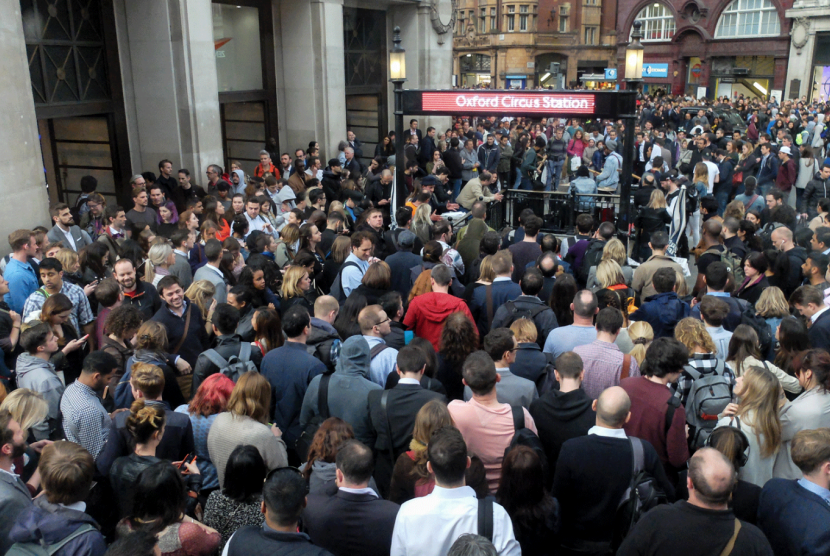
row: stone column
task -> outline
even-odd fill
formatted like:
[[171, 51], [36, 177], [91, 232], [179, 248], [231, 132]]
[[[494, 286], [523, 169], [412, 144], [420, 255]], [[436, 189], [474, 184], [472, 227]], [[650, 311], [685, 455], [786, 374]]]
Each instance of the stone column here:
[[175, 169], [182, 167], [189, 168], [196, 184], [204, 182], [203, 172], [208, 164], [223, 164], [223, 157], [211, 5], [210, 0], [116, 0], [115, 5], [127, 114], [133, 172], [150, 170], [157, 174], [157, 161], [166, 158], [172, 160]]
[[273, 0], [276, 43], [276, 57], [277, 93], [280, 127], [279, 133], [281, 149], [292, 153], [295, 148], [306, 147], [309, 141], [318, 140], [325, 163], [336, 154], [338, 141], [345, 140], [346, 121], [343, 25], [343, 0]]
[[30, 78], [19, 0], [0, 0], [0, 13], [5, 15], [0, 20], [0, 75], [4, 76], [0, 84], [0, 96], [3, 100], [2, 124], [0, 128], [0, 165], [4, 170], [4, 178], [0, 183], [0, 253], [5, 254], [11, 250], [5, 238], [15, 229], [30, 228], [36, 225], [49, 225], [48, 201], [43, 164]]

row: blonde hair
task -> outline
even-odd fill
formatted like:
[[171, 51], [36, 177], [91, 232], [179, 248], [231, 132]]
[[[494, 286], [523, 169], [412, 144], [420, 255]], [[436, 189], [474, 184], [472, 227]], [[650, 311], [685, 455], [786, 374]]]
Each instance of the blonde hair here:
[[6, 410], [10, 413], [15, 421], [17, 421], [21, 429], [27, 430], [44, 421], [47, 417], [49, 408], [48, 404], [43, 395], [38, 392], [24, 388], [19, 388], [9, 393], [0, 406], [0, 411]]
[[302, 266], [288, 266], [283, 279], [281, 290], [283, 299], [286, 299], [294, 297], [303, 297], [305, 293], [300, 287], [299, 283], [307, 272], [306, 268]]
[[637, 361], [638, 365], [642, 365], [648, 347], [654, 339], [654, 334], [653, 329], [649, 323], [645, 321], [635, 321], [629, 326], [628, 331], [629, 336], [634, 345], [629, 354]]
[[535, 324], [530, 320], [525, 318], [521, 318], [514, 321], [509, 328], [513, 333], [518, 343], [536, 343], [538, 336], [538, 332]]
[[61, 264], [65, 272], [70, 273], [75, 266], [79, 261], [79, 256], [74, 250], [67, 248], [61, 248], [55, 255], [55, 257]]
[[227, 408], [230, 413], [237, 416], [246, 416], [264, 424], [270, 413], [271, 387], [267, 379], [256, 371], [248, 371], [240, 377], [232, 392], [228, 402]]
[[691, 317], [687, 317], [679, 321], [675, 328], [675, 338], [686, 346], [690, 359], [694, 355], [696, 347], [700, 347], [708, 353], [716, 353], [717, 349], [709, 333], [706, 329], [704, 324], [701, 320]]
[[340, 201], [332, 201], [329, 206], [329, 214], [336, 211], [341, 214], [344, 218], [344, 222], [348, 222], [349, 219], [345, 210], [344, 204]]
[[625, 283], [625, 279], [620, 266], [616, 261], [608, 259], [606, 260], [601, 260], [596, 271], [596, 278], [602, 289], [603, 288], [608, 288], [612, 286]]
[[708, 168], [704, 162], [700, 162], [695, 165], [694, 170], [693, 182], [698, 182], [698, 181], [706, 183], [708, 186], [709, 174]]
[[679, 271], [675, 270], [676, 279], [675, 286], [675, 291], [678, 296], [683, 297], [689, 294], [689, 288], [685, 276]]
[[744, 219], [746, 212], [746, 208], [743, 202], [738, 200], [735, 200], [727, 204], [724, 214], [724, 219], [729, 217], [733, 217], [739, 220]]
[[743, 373], [743, 389], [740, 395], [740, 401], [736, 416], [744, 420], [748, 424], [752, 425], [756, 438], [760, 444], [762, 457], [770, 457], [778, 451], [782, 440], [782, 428], [779, 413], [779, 399], [781, 386], [775, 375], [765, 368], [752, 366], [745, 369]]
[[414, 466], [412, 472], [413, 476], [423, 479], [429, 478], [430, 474], [427, 469], [427, 449], [431, 436], [434, 431], [444, 427], [455, 427], [454, 423], [446, 403], [437, 399], [432, 399], [421, 407], [416, 415], [410, 447], [414, 454]]
[[764, 318], [782, 318], [790, 315], [789, 306], [782, 290], [774, 285], [763, 290], [760, 297], [755, 306], [758, 315]]
[[162, 351], [167, 349], [168, 340], [166, 327], [158, 322], [150, 320], [141, 324], [136, 334], [136, 349], [144, 349], [156, 351]]
[[617, 238], [613, 238], [607, 242], [603, 249], [601, 260], [613, 260], [621, 267], [626, 266], [627, 260], [627, 255], [625, 247], [621, 241]]
[[651, 194], [649, 199], [648, 208], [657, 209], [663, 209], [667, 208], [667, 205], [665, 195], [660, 189], [655, 189]]
[[154, 242], [150, 248], [148, 253], [148, 257], [145, 262], [145, 270], [144, 281], [152, 283], [156, 276], [154, 270], [156, 266], [166, 265], [169, 258], [173, 251], [171, 245], [166, 241], [162, 241], [160, 242]]
[[144, 397], [150, 399], [156, 399], [162, 394], [165, 384], [165, 380], [163, 372], [159, 366], [148, 363], [140, 362], [135, 362], [131, 369], [131, 375], [130, 382], [132, 387], [143, 393]]
[[130, 409], [130, 414], [126, 420], [126, 427], [129, 432], [137, 444], [145, 444], [151, 439], [152, 435], [164, 428], [166, 421], [166, 414], [163, 406], [157, 404], [147, 405], [144, 399], [139, 399], [132, 403]]
[[483, 281], [492, 283], [495, 278], [495, 272], [492, 266], [492, 255], [486, 255], [482, 260], [480, 264], [480, 270], [479, 281]]
[[216, 288], [214, 284], [207, 280], [199, 280], [193, 282], [188, 288], [185, 293], [186, 298], [195, 304], [200, 310], [204, 319], [206, 320], [211, 302], [216, 292]]

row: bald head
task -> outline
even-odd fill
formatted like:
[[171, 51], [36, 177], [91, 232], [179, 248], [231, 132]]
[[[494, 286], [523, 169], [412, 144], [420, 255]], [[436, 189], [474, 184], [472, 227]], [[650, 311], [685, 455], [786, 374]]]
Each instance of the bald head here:
[[695, 505], [703, 507], [710, 507], [725, 506], [737, 482], [737, 474], [735, 468], [726, 456], [714, 448], [706, 447], [697, 451], [689, 461], [689, 467], [687, 485], [690, 495], [689, 502]]
[[789, 245], [793, 240], [793, 235], [792, 231], [788, 228], [784, 227], [779, 227], [774, 230], [771, 235], [771, 240], [775, 248], [780, 248], [782, 244]]
[[617, 386], [608, 388], [601, 393], [598, 399], [594, 401], [593, 407], [596, 412], [596, 425], [606, 428], [621, 429], [628, 420], [630, 415], [631, 402], [627, 393], [620, 387]]
[[719, 240], [719, 235], [720, 237], [722, 231], [722, 227], [721, 223], [713, 219], [710, 219], [703, 224], [703, 230], [705, 235], [709, 238], [715, 240]]

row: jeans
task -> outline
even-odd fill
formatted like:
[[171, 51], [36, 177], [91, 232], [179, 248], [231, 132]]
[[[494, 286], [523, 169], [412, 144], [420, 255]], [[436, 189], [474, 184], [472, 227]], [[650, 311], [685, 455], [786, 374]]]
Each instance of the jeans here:
[[452, 201], [455, 202], [462, 188], [462, 179], [456, 179], [454, 180], [450, 180], [452, 187]]
[[522, 177], [521, 176], [520, 181], [519, 189], [526, 190], [532, 190], [532, 183], [530, 178]]
[[545, 191], [551, 191], [551, 187], [553, 183], [553, 191], [557, 190], [559, 185], [562, 169], [566, 160], [548, 160], [546, 163], [548, 172], [547, 175], [545, 187]]
[[725, 211], [726, 205], [728, 204], [730, 189], [724, 189], [715, 191], [714, 196], [718, 203], [718, 215], [722, 217]]

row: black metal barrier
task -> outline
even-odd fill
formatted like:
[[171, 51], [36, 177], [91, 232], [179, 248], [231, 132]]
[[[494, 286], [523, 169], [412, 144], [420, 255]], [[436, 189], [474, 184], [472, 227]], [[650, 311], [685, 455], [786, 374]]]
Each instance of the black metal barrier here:
[[491, 227], [497, 230], [504, 226], [519, 227], [518, 219], [521, 212], [528, 208], [543, 219], [542, 231], [550, 233], [565, 234], [574, 234], [576, 215], [583, 213], [591, 214], [599, 222], [611, 221], [615, 222], [620, 203], [620, 195], [603, 193], [591, 194], [584, 194], [511, 189], [502, 191], [504, 198], [502, 202], [492, 204], [490, 217], [492, 223], [494, 214], [499, 211], [503, 213], [499, 227], [490, 222]]

